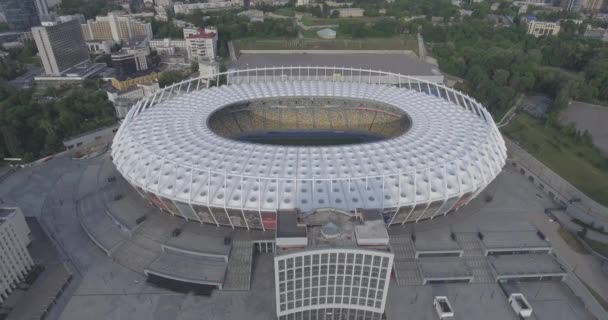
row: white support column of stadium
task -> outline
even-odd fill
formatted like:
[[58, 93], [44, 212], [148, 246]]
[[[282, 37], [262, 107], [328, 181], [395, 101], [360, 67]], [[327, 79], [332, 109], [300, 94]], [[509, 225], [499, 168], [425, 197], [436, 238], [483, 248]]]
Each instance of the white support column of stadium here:
[[411, 208], [409, 213], [406, 217], [402, 223], [402, 225], [406, 223], [409, 219], [410, 216], [416, 207], [417, 203], [417, 172], [418, 171], [414, 170], [413, 175], [414, 179], [413, 198], [412, 208]]
[[192, 205], [193, 201], [192, 197], [193, 191], [193, 181], [194, 169], [192, 168], [190, 168], [190, 181], [189, 186], [188, 205], [192, 210], [194, 213], [195, 217], [199, 220], [201, 224], [205, 224], [198, 214], [197, 212]]
[[[145, 110], [148, 103], [149, 97], [145, 99], [143, 103], [139, 105], [137, 110], [137, 114], [141, 113], [144, 109]], [[154, 101], [158, 95], [158, 93], [157, 93], [155, 94], [154, 95], [151, 104], [155, 102]]]
[[158, 100], [160, 102], [162, 102], [162, 98], [164, 95], [164, 93], [168, 90], [166, 89], [167, 88], [163, 89], [162, 88], [161, 93]]
[[[164, 163], [162, 158], [158, 157], [158, 159], [161, 163], [158, 178], [158, 189], [157, 191], [160, 195], [161, 190], [160, 189], [160, 183], [162, 175], [164, 171]], [[170, 210], [169, 209], [165, 203], [165, 201], [159, 197], [159, 199], [167, 209], [172, 216], [174, 216], [174, 213]], [[167, 199], [169, 198], [163, 196], [162, 198]]]
[[[418, 222], [426, 212], [426, 209], [427, 211], [429, 207], [431, 202], [431, 194], [432, 184], [431, 182], [432, 180], [430, 168], [427, 168], [426, 171], [428, 180], [427, 185], [427, 201], [426, 206], [424, 210], [422, 210], [421, 214], [416, 219], [415, 223], [419, 223]], [[430, 92], [430, 87], [429, 90]]]
[[432, 220], [443, 208], [446, 204], [448, 199], [448, 195], [447, 186], [448, 185], [447, 180], [448, 172], [447, 167], [447, 163], [444, 163], [443, 170], [443, 178], [444, 196], [444, 201], [442, 204], [430, 218]]
[[[465, 166], [467, 174], [468, 175], [471, 182], [472, 185], [473, 180], [473, 176], [471, 173], [470, 169], [470, 165]], [[483, 172], [482, 172], [480, 167], [478, 166], [479, 171], [481, 176], [483, 177]], [[475, 189], [473, 189], [469, 191], [471, 193], [471, 197], [472, 195], [475, 191]], [[464, 196], [465, 192], [462, 192], [461, 190], [461, 197]], [[473, 162], [471, 162], [467, 164], [473, 164]], [[469, 161], [468, 159], [467, 161]], [[476, 163], [475, 165], [477, 165]]]
[[[266, 230], [264, 225], [263, 222], [261, 214], [261, 199], [262, 193], [261, 188], [262, 190], [262, 184], [261, 180], [262, 180], [261, 176], [258, 176], [258, 209], [260, 216], [260, 220], [262, 224], [264, 232]], [[277, 218], [276, 215], [278, 213], [275, 213], [275, 219]]]
[[222, 197], [224, 202], [223, 207], [223, 209], [229, 221], [232, 228], [234, 229], [234, 226], [230, 215], [227, 210], [226, 190], [226, 174], [225, 171], [223, 176], [224, 178], [222, 184], [223, 188], [222, 189]]
[[250, 227], [246, 216], [244, 212], [244, 203], [243, 188], [244, 190], [243, 184], [243, 180], [244, 178], [241, 174], [240, 176], [240, 180], [239, 185], [240, 189], [240, 193], [239, 197], [241, 201], [240, 202], [240, 209], [245, 222], [248, 230], [250, 230]]
[[466, 107], [466, 100], [462, 95], [458, 94], [456, 94], [456, 98], [458, 105], [462, 107], [463, 105], [465, 109]]
[[[489, 151], [487, 144], [483, 144], [483, 146], [482, 146], [484, 150], [486, 155], [485, 156], [487, 164], [488, 162], [488, 167], [492, 168], [489, 165], [491, 161], [494, 165], [495, 172], [500, 172], [502, 166], [496, 159], [492, 154], [490, 149]], [[492, 132], [491, 133], [490, 131], [489, 136], [492, 136]]]
[[381, 213], [384, 212], [384, 207], [385, 193], [384, 195], [385, 189], [385, 175], [382, 175], [382, 187], [381, 189], [382, 191], [380, 199], [381, 203]]
[[177, 192], [177, 182], [178, 170], [179, 166], [176, 164], [174, 164], [174, 170], [175, 174], [173, 176], [173, 187], [172, 189], [173, 191], [169, 200], [171, 200], [173, 204], [176, 208], [179, 213], [187, 220], [185, 221], [189, 221], [188, 217], [184, 216], [177, 206], [176, 204], [175, 206], [175, 196]]
[[449, 91], [448, 92], [452, 91], [451, 92], [453, 96], [454, 94], [454, 100], [455, 98], [456, 102], [452, 101], [452, 98], [451, 100], [449, 93], [448, 95], [448, 99], [449, 101], [454, 103], [458, 105], [459, 105], [458, 101], [456, 97], [456, 96], [453, 91], [449, 90], [451, 91]]
[[393, 223], [399, 212], [400, 211], [402, 202], [401, 197], [401, 193], [402, 189], [401, 184], [401, 180], [403, 173], [399, 173], [397, 177], [398, 179], [398, 199], [397, 208], [393, 216], [389, 222], [388, 223], [389, 226]]
[[[280, 281], [279, 280], [279, 260], [276, 258], [274, 258], [274, 272], [275, 288], [279, 288]], [[280, 314], [280, 290], [276, 290], [275, 297], [276, 315]], [[286, 266], [286, 261], [283, 261], [283, 265]], [[286, 268], [282, 270], [286, 273], [287, 273]]]
[[173, 84], [169, 87], [170, 89], [169, 93], [167, 98], [169, 99], [173, 93], [173, 91], [176, 86], [175, 82], [174, 84]]
[[483, 179], [483, 184], [478, 187], [477, 190], [472, 190], [472, 194], [463, 205], [467, 204], [471, 201], [470, 200], [478, 196], [481, 192], [490, 182], [491, 181], [487, 181], [486, 174], [485, 176], [484, 172], [479, 164], [480, 161], [481, 163], [481, 159], [479, 159], [477, 165], [479, 172]]
[[186, 89], [187, 94], [188, 93], [190, 92], [190, 88], [192, 81], [193, 81], [195, 80], [190, 80], [189, 82], [188, 80], [188, 85]]
[[219, 223], [215, 217], [215, 215], [211, 209], [210, 202], [211, 195], [210, 184], [211, 176], [211, 172], [210, 168], [207, 168], [207, 208], [213, 219], [216, 223], [219, 228]]
[[[128, 167], [124, 175], [122, 176], [127, 177], [128, 177], [130, 173], [136, 166], [133, 165]], [[127, 166], [127, 161], [124, 161], [118, 168], [122, 169], [126, 164]], [[142, 159], [143, 161], [142, 154], [140, 151], [139, 158], [139, 163], [143, 163], [142, 161]]]
[[[458, 199], [452, 204], [452, 208], [454, 206], [463, 195], [464, 194], [462, 186], [462, 180], [460, 167], [460, 163], [456, 162], [455, 164], [456, 166], [455, 171], [456, 169], [456, 174], [458, 185]], [[451, 206], [450, 208], [446, 208], [446, 209], [443, 215], [447, 215], [448, 211], [451, 210]], [[468, 176], [468, 162], [465, 166], [465, 171]], [[458, 160], [463, 163], [465, 162], [463, 160]]]

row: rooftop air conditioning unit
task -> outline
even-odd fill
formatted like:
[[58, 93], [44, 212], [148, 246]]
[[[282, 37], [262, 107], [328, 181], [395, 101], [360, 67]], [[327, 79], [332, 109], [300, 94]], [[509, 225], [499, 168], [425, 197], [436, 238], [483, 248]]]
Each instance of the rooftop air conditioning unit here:
[[436, 310], [439, 317], [439, 319], [445, 319], [452, 318], [454, 317], [454, 313], [451, 305], [447, 297], [445, 296], [436, 296], [434, 300], [434, 305]]
[[519, 293], [514, 293], [510, 295], [508, 300], [510, 304], [516, 313], [518, 315], [524, 318], [530, 317], [532, 314], [533, 309], [523, 294]]

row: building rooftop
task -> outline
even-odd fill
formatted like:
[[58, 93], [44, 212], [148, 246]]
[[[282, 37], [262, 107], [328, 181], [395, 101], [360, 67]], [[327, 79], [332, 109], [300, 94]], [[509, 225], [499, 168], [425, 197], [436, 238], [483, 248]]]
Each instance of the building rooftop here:
[[463, 260], [458, 258], [423, 258], [418, 261], [420, 271], [424, 278], [431, 279], [461, 278], [469, 278], [473, 276], [471, 272]]
[[198, 28], [196, 33], [194, 34], [189, 35], [187, 38], [200, 38], [211, 39], [215, 37], [217, 33], [208, 31], [204, 28]]
[[177, 280], [186, 281], [203, 284], [220, 285], [223, 283], [228, 261], [220, 257], [200, 256], [170, 250], [162, 253], [147, 269], [148, 271], [158, 275], [168, 277]]
[[517, 255], [505, 255], [488, 257], [488, 260], [492, 267], [496, 277], [502, 278], [517, 277], [533, 277], [561, 276], [565, 276], [566, 272], [562, 266], [553, 255], [545, 254], [519, 254]]
[[421, 60], [416, 55], [397, 51], [389, 52], [377, 51], [379, 52], [343, 51], [336, 52], [320, 50], [296, 51], [289, 51], [274, 50], [261, 53], [252, 53], [244, 52], [240, 54], [238, 60], [229, 65], [229, 69], [244, 69], [269, 66], [326, 66], [347, 67], [378, 70], [416, 76], [436, 76], [441, 75], [438, 67], [434, 65]]
[[439, 228], [423, 232], [419, 232], [415, 233], [415, 238], [416, 240], [414, 244], [416, 251], [449, 251], [462, 250], [458, 243], [450, 237], [452, 233], [448, 228]]
[[128, 75], [118, 75], [114, 78], [119, 81], [124, 81], [129, 79], [133, 79], [146, 76], [154, 73], [158, 73], [159, 71], [160, 70], [153, 68], [149, 68], [151, 69], [144, 70]]
[[367, 221], [360, 225], [355, 225], [355, 234], [358, 245], [389, 245], [389, 238], [388, 233], [386, 229], [386, 224], [381, 220], [375, 220], [373, 221]]
[[541, 239], [537, 232], [531, 231], [513, 231], [509, 232], [484, 232], [482, 242], [485, 248], [490, 249], [524, 248], [549, 248], [551, 247], [548, 241]]
[[[318, 210], [313, 213], [297, 215], [295, 211], [279, 211], [277, 218], [277, 246], [284, 250], [301, 250], [305, 248], [313, 249], [324, 248], [350, 248], [363, 247], [384, 250], [388, 249], [389, 239], [385, 223], [381, 220], [375, 220], [364, 222], [357, 220], [355, 216], [345, 212], [326, 209], [328, 210]], [[290, 238], [295, 240], [285, 240]]]
[[208, 254], [229, 256], [231, 245], [224, 243], [224, 237], [228, 235], [224, 230], [207, 228], [201, 228], [199, 224], [189, 223], [182, 226], [180, 235], [176, 237], [170, 237], [165, 243], [165, 245], [184, 250]]
[[276, 234], [277, 238], [287, 238], [306, 237], [306, 227], [298, 226], [298, 219], [296, 211], [289, 211], [285, 210], [277, 212], [277, 225]]

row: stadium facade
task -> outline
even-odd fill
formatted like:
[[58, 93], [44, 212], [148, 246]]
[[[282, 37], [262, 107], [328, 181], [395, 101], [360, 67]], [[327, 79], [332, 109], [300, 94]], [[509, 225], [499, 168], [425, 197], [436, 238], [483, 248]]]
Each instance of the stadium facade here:
[[[141, 195], [163, 211], [205, 224], [253, 229], [276, 229], [277, 211], [290, 210], [304, 213], [326, 208], [352, 213], [359, 209], [374, 209], [381, 212], [385, 224], [395, 225], [431, 219], [454, 212], [474, 198], [499, 174], [506, 161], [506, 146], [489, 113], [474, 99], [443, 85], [388, 72], [336, 67], [269, 67], [220, 73], [212, 81], [205, 78], [191, 79], [166, 87], [136, 104], [126, 117], [115, 137], [112, 148], [112, 158], [118, 170]], [[356, 133], [375, 137], [373, 142], [332, 145], [282, 145], [246, 142], [244, 136], [277, 133], [303, 134], [311, 132]]]

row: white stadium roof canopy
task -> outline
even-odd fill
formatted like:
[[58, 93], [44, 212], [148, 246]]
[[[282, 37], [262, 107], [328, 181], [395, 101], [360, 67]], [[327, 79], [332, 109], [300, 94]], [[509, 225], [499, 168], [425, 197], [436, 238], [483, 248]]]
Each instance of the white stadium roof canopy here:
[[[199, 89], [202, 79], [184, 82], [165, 88], [134, 106], [117, 133], [112, 148], [113, 160], [121, 174], [132, 184], [157, 195], [177, 201], [214, 207], [269, 211], [294, 208], [304, 211], [330, 207], [345, 210], [360, 208], [395, 208], [444, 200], [478, 192], [499, 174], [505, 163], [506, 146], [489, 113], [471, 98], [444, 86], [381, 71], [377, 80], [387, 75], [388, 83], [368, 83], [353, 75], [350, 81], [334, 77], [337, 72], [347, 73], [347, 68], [334, 69], [313, 77], [309, 67], [292, 67], [286, 76], [276, 77], [278, 68], [256, 69], [256, 79], [238, 80], [238, 71], [228, 75], [231, 85]], [[250, 144], [221, 137], [210, 130], [206, 122], [213, 112], [231, 104], [258, 99], [279, 97], [323, 97], [357, 99], [385, 103], [400, 109], [410, 117], [412, 123], [409, 131], [397, 137], [377, 142], [349, 145], [309, 147]], [[295, 76], [294, 68], [308, 68], [307, 77]], [[273, 77], [257, 77], [271, 69]], [[253, 70], [244, 70], [248, 76]]]

